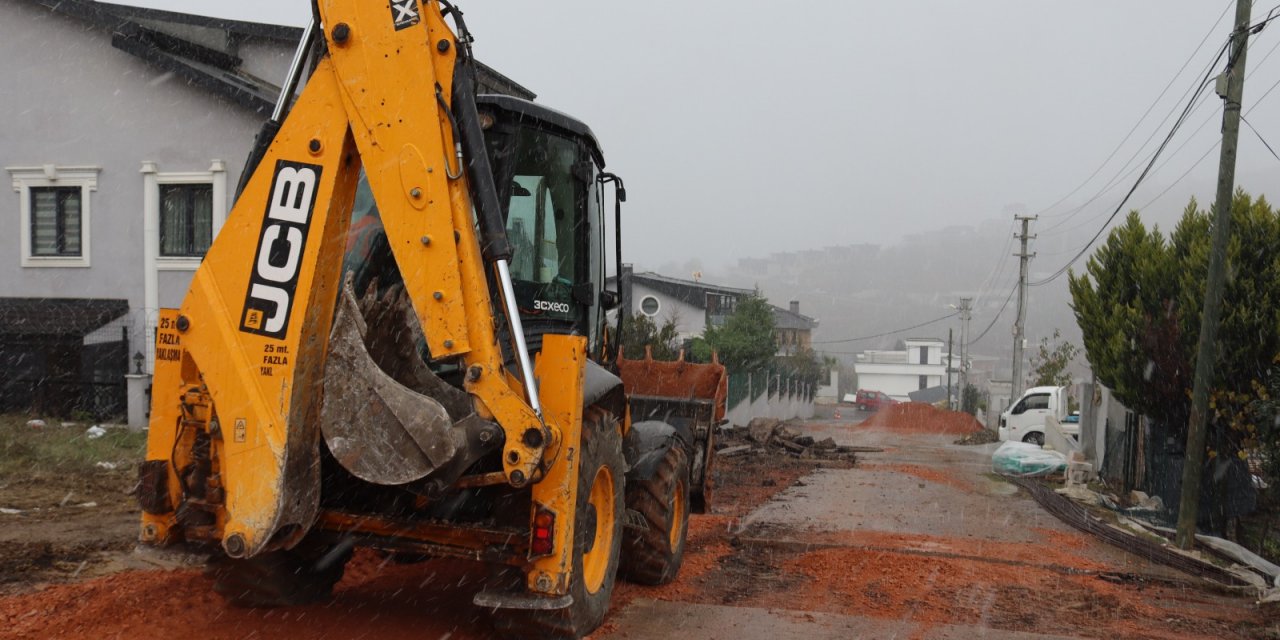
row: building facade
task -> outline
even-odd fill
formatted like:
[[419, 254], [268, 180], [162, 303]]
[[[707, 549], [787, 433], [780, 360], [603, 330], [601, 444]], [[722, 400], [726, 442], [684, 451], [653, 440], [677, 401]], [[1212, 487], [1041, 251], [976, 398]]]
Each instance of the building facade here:
[[[696, 280], [684, 280], [650, 272], [635, 273], [630, 265], [624, 264], [622, 270], [623, 284], [621, 294], [622, 303], [632, 316], [645, 316], [660, 326], [668, 322], [674, 323], [680, 340], [687, 340], [702, 336], [708, 326], [721, 327], [733, 313], [739, 300], [755, 294], [755, 290], [723, 286]], [[779, 356], [792, 355], [811, 348], [811, 333], [818, 325], [818, 320], [799, 313], [799, 301], [791, 301], [788, 310], [771, 305]]]
[[913, 338], [900, 341], [898, 350], [878, 350], [866, 351], [856, 356], [855, 367], [859, 388], [880, 391], [900, 401], [910, 401], [909, 393], [947, 384], [947, 369], [943, 340], [927, 338]]
[[[0, 92], [0, 166], [13, 189], [0, 202], [0, 306], [0, 361], [10, 365], [10, 375], [0, 383], [0, 406], [15, 407], [29, 391], [79, 384], [86, 399], [73, 408], [92, 414], [123, 414], [124, 373], [146, 375], [152, 367], [155, 322], [160, 308], [179, 306], [203, 255], [227, 218], [245, 161], [255, 137], [272, 110], [302, 29], [213, 18], [80, 0], [13, 0], [0, 4], [0, 81], [8, 89]], [[480, 91], [508, 93], [531, 100], [535, 95], [483, 66]]]

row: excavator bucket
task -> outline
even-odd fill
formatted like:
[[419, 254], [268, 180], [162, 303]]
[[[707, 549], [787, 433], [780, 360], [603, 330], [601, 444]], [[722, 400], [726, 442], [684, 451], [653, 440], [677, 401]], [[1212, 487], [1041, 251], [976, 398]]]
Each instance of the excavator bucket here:
[[617, 361], [618, 369], [629, 399], [632, 420], [660, 420], [672, 425], [690, 439], [689, 445], [691, 469], [690, 490], [691, 506], [697, 512], [704, 512], [709, 508], [712, 485], [708, 471], [712, 466], [715, 430], [725, 420], [728, 380], [725, 367], [714, 357], [711, 364], [697, 364], [684, 361], [683, 351], [677, 361], [658, 361], [654, 359], [648, 349], [644, 360], [631, 360], [620, 356]]
[[[326, 443], [337, 461], [356, 477], [378, 484], [396, 485], [418, 480], [453, 462], [466, 445], [465, 432], [454, 423], [469, 412], [467, 395], [436, 378], [419, 358], [395, 358], [401, 344], [414, 342], [413, 316], [400, 289], [378, 298], [375, 282], [362, 300], [357, 301], [349, 277], [340, 293], [331, 332], [323, 386], [324, 400], [321, 412], [321, 427]], [[396, 371], [398, 377], [418, 381], [410, 388], [383, 369], [369, 352], [367, 344], [375, 345], [385, 360], [418, 363], [419, 369]]]

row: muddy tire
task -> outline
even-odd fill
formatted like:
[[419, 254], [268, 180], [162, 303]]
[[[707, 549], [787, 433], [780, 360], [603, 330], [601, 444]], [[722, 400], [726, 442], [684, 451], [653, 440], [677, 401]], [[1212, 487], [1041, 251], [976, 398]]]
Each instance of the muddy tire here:
[[602, 622], [608, 610], [619, 564], [623, 530], [625, 469], [620, 431], [616, 419], [607, 413], [593, 408], [584, 413], [572, 559], [572, 572], [569, 588], [574, 603], [564, 609], [543, 611], [500, 609], [495, 613], [494, 627], [504, 638], [578, 639], [595, 630]]
[[671, 582], [677, 575], [683, 559], [690, 508], [689, 477], [689, 461], [682, 448], [677, 445], [669, 449], [652, 476], [627, 490], [627, 508], [642, 514], [648, 526], [645, 530], [630, 528], [624, 529], [622, 570], [628, 580], [647, 585], [659, 585]]
[[312, 549], [304, 551], [294, 550], [270, 552], [249, 559], [237, 560], [221, 556], [210, 558], [205, 574], [214, 580], [213, 590], [234, 606], [250, 608], [267, 608], [300, 605], [328, 599], [334, 587], [343, 576], [346, 562], [351, 556], [351, 549]]

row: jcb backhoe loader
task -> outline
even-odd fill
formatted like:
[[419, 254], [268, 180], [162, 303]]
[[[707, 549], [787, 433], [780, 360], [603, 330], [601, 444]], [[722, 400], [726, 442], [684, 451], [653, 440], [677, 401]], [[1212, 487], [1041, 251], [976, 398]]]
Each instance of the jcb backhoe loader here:
[[493, 611], [497, 629], [518, 637], [579, 637], [601, 624], [617, 572], [648, 584], [672, 580], [681, 564], [689, 508], [705, 507], [714, 427], [724, 417], [725, 375], [721, 366], [624, 360], [606, 312], [618, 305], [619, 293], [606, 288], [605, 194], [613, 185], [617, 263], [621, 264], [620, 204], [626, 193], [584, 123], [531, 102], [504, 96], [477, 96], [469, 37], [460, 12], [443, 0], [318, 0], [277, 106], [254, 146], [233, 211], [194, 277], [181, 307], [159, 316], [147, 459], [139, 468], [143, 542], [155, 545], [183, 544], [209, 551], [215, 590], [235, 604], [274, 607], [328, 596], [357, 544], [402, 558], [456, 557], [488, 562], [508, 582], [490, 582], [474, 602]]

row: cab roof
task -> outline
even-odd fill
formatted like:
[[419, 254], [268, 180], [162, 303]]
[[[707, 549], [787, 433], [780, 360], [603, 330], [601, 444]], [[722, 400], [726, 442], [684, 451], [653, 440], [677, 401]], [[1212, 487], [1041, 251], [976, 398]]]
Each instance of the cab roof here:
[[477, 106], [481, 108], [492, 108], [507, 112], [513, 115], [520, 121], [530, 120], [546, 125], [550, 128], [586, 141], [592, 154], [602, 167], [606, 164], [598, 141], [588, 125], [572, 116], [531, 101], [507, 95], [493, 94], [481, 94], [476, 97]]

